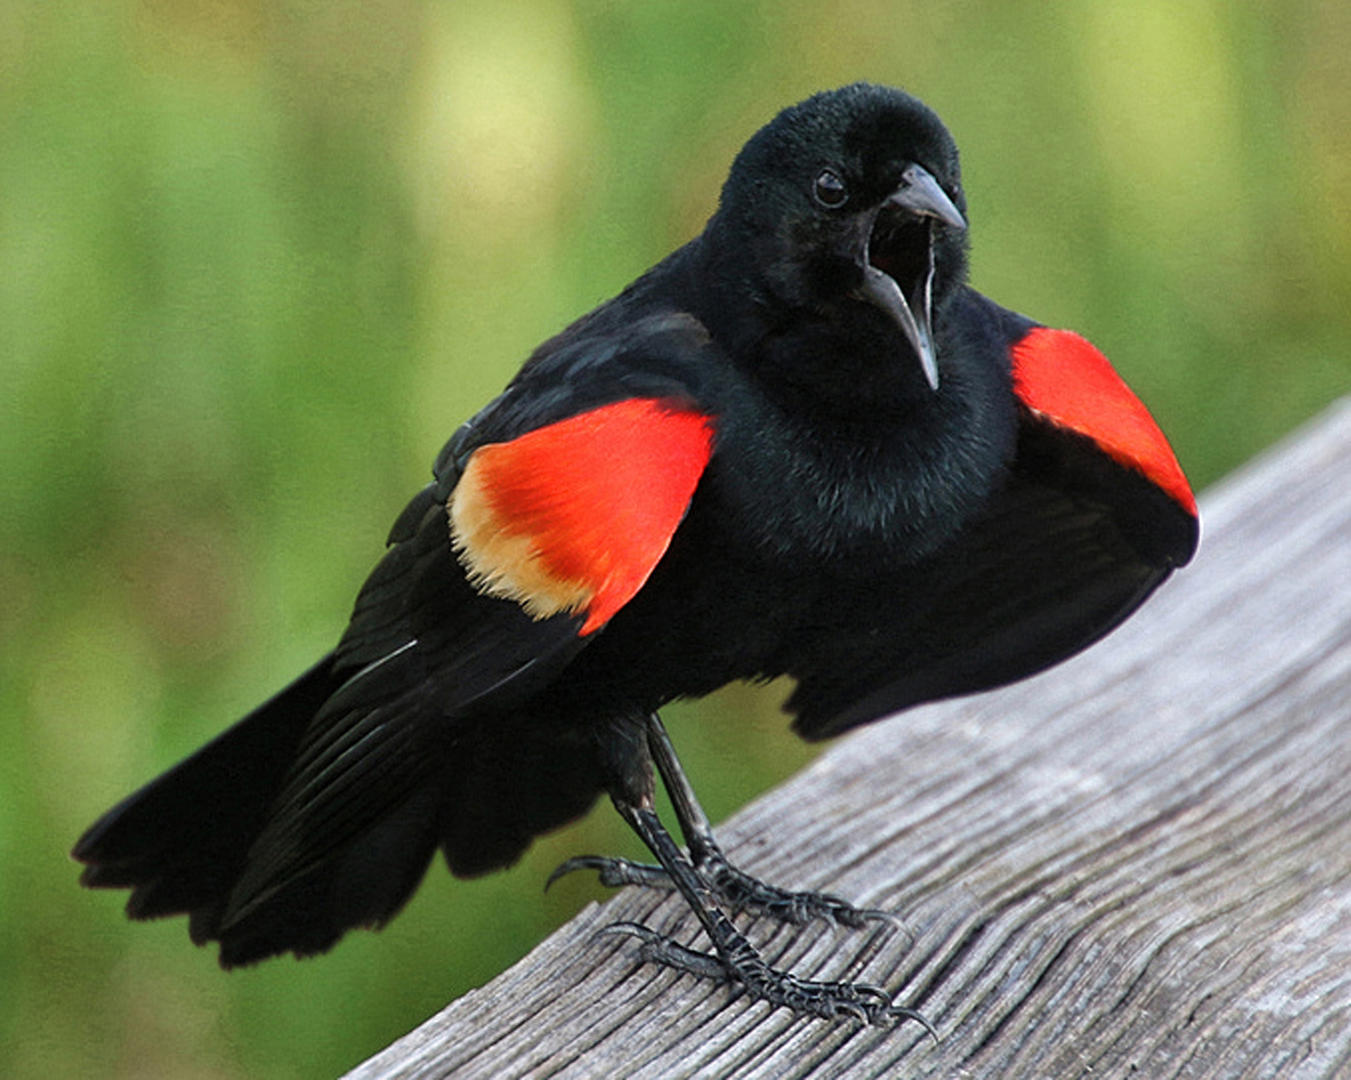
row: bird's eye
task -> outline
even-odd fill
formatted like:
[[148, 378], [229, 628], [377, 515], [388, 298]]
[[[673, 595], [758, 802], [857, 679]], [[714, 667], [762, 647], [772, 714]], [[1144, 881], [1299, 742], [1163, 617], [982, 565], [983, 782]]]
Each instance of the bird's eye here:
[[849, 195], [846, 185], [836, 173], [826, 168], [815, 179], [813, 193], [816, 200], [820, 205], [830, 209], [836, 209], [842, 206], [847, 202]]

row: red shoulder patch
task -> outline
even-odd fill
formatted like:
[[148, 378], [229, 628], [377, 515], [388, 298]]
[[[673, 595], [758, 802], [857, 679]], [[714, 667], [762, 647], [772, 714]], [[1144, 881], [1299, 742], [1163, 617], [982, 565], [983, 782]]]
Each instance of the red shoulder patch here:
[[1143, 474], [1191, 514], [1196, 515], [1196, 501], [1184, 474], [1168, 442], [1147, 410], [1098, 349], [1075, 332], [1038, 327], [1028, 332], [1012, 349], [1014, 390], [1024, 405], [1056, 424], [1093, 439], [1112, 459]]
[[639, 591], [666, 550], [712, 453], [711, 418], [695, 410], [654, 399], [628, 399], [585, 412], [527, 433], [511, 441], [485, 445], [474, 451], [448, 503], [453, 545], [479, 591], [517, 601], [536, 619], [564, 612], [586, 612], [582, 635], [597, 630]]

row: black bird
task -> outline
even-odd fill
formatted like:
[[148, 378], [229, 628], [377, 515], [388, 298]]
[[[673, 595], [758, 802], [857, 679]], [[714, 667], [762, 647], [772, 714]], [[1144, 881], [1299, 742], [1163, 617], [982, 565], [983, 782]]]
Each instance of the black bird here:
[[[559, 869], [596, 868], [607, 883], [673, 886], [686, 898], [713, 944], [705, 955], [631, 924], [647, 959], [737, 983], [757, 997], [814, 1016], [854, 1015], [878, 1023], [913, 1014], [873, 986], [801, 980], [766, 964], [727, 915], [745, 905], [795, 921], [821, 916], [853, 927], [880, 916], [827, 895], [790, 892], [753, 880], [725, 860], [656, 714], [661, 705], [739, 680], [791, 675], [797, 684], [786, 706], [800, 735], [816, 740], [918, 703], [998, 686], [1053, 665], [1110, 632], [1195, 551], [1196, 504], [1169, 446], [1144, 408], [1088, 341], [1003, 309], [966, 285], [967, 211], [953, 138], [927, 106], [895, 89], [858, 83], [793, 105], [752, 137], [734, 161], [717, 210], [700, 235], [535, 351], [503, 393], [455, 433], [435, 462], [434, 478], [402, 511], [337, 647], [291, 684], [190, 757], [106, 813], [75, 846], [86, 886], [132, 888], [127, 912], [136, 919], [186, 913], [193, 942], [218, 941], [222, 966], [329, 949], [349, 927], [382, 925], [407, 901], [439, 847], [455, 875], [472, 876], [513, 863], [537, 835], [579, 817], [604, 792], [656, 857], [653, 867], [587, 855]], [[671, 795], [688, 853], [679, 848], [654, 812], [653, 764]]]

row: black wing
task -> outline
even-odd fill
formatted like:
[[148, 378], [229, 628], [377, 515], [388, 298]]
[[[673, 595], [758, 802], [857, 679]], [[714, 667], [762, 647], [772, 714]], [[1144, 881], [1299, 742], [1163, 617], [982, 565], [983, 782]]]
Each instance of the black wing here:
[[1006, 480], [980, 515], [957, 538], [909, 572], [880, 598], [874, 588], [861, 602], [871, 605], [877, 633], [868, 649], [849, 648], [847, 640], [825, 640], [802, 667], [797, 688], [787, 704], [803, 737], [822, 738], [918, 703], [994, 688], [1036, 673], [1080, 651], [1110, 632], [1134, 611], [1173, 570], [1190, 560], [1198, 539], [1198, 518], [1140, 473], [1112, 461], [1095, 442], [1021, 408], [1017, 451]]
[[561, 337], [543, 347], [502, 395], [459, 430], [436, 461], [436, 480], [411, 501], [394, 526], [388, 551], [360, 592], [349, 627], [333, 655], [333, 671], [342, 681], [311, 722], [217, 929], [242, 941], [255, 912], [267, 933], [279, 895], [331, 887], [336, 859], [363, 907], [385, 920], [410, 894], [438, 843], [456, 874], [477, 874], [515, 861], [535, 835], [585, 813], [601, 788], [590, 749], [536, 715], [532, 701], [592, 639], [582, 632], [582, 613], [534, 619], [512, 600], [482, 595], [468, 579], [452, 547], [447, 504], [473, 451], [490, 443], [504, 443], [605, 403], [641, 395], [692, 400], [690, 382], [681, 376], [708, 338], [690, 317], [671, 313], [632, 320], [606, 333]]
[[690, 317], [670, 314], [597, 327], [594, 334], [566, 334], [543, 347], [503, 395], [457, 432], [437, 461], [434, 481], [410, 501], [391, 531], [388, 549], [358, 595], [350, 624], [336, 649], [304, 676], [201, 750], [111, 810], [75, 846], [89, 885], [133, 888], [128, 910], [136, 918], [188, 912], [194, 941], [219, 940], [226, 967], [288, 950], [303, 954], [325, 950], [350, 926], [380, 924], [395, 914], [414, 890], [438, 845], [457, 874], [482, 872], [514, 861], [535, 835], [584, 813], [601, 789], [591, 746], [539, 715], [535, 698], [596, 635], [582, 635], [580, 613], [531, 619], [516, 602], [483, 595], [469, 582], [452, 546], [447, 504], [474, 449], [518, 436], [609, 401], [640, 395], [693, 399], [698, 389], [680, 375], [708, 340]]

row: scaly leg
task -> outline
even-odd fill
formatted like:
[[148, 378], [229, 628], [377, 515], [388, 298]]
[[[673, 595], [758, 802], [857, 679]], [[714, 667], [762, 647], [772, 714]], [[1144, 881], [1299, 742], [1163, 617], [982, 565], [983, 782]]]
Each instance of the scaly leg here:
[[873, 1025], [885, 1026], [907, 1018], [920, 1022], [932, 1036], [935, 1032], [924, 1017], [909, 1008], [892, 1004], [890, 996], [883, 988], [864, 983], [805, 980], [769, 966], [716, 903], [704, 879], [677, 846], [650, 806], [635, 805], [619, 797], [613, 799], [617, 810], [651, 849], [662, 869], [693, 910], [713, 944], [716, 953], [703, 953], [682, 945], [640, 924], [621, 922], [606, 928], [608, 932], [628, 934], [640, 938], [642, 958], [699, 976], [740, 983], [744, 990], [757, 998], [799, 1013], [829, 1019], [853, 1017]]
[[[895, 915], [875, 909], [860, 909], [833, 895], [809, 891], [791, 891], [760, 881], [730, 863], [716, 841], [710, 823], [676, 755], [670, 739], [659, 717], [654, 712], [647, 719], [647, 737], [649, 749], [674, 807], [676, 818], [689, 850], [691, 864], [710, 892], [734, 911], [751, 909], [799, 926], [816, 919], [852, 928], [861, 928], [872, 922], [897, 922]], [[621, 858], [587, 855], [568, 859], [550, 875], [546, 887], [565, 874], [579, 869], [596, 869], [602, 884], [612, 887], [629, 885], [670, 889], [677, 886], [665, 868]]]
[[642, 925], [621, 921], [605, 931], [633, 935], [641, 941], [640, 956], [694, 975], [734, 983], [755, 997], [802, 1014], [829, 1019], [852, 1017], [874, 1025], [888, 1025], [903, 1019], [914, 1019], [936, 1038], [929, 1021], [913, 1010], [893, 1003], [884, 989], [865, 983], [806, 980], [771, 967], [732, 922], [718, 902], [755, 907], [796, 923], [819, 917], [853, 926], [891, 917], [882, 912], [861, 911], [836, 898], [813, 893], [791, 893], [764, 884], [730, 866], [714, 840], [710, 824], [676, 758], [664, 728], [655, 714], [648, 718], [642, 739], [668, 790], [691, 855], [685, 855], [662, 824], [654, 809], [650, 768], [638, 769], [637, 747], [633, 747], [613, 776], [611, 797], [616, 809], [656, 857], [657, 866], [591, 856], [570, 860], [551, 875], [551, 882], [563, 873], [584, 867], [598, 869], [605, 884], [657, 886], [680, 891], [713, 944], [714, 952], [698, 952]]

